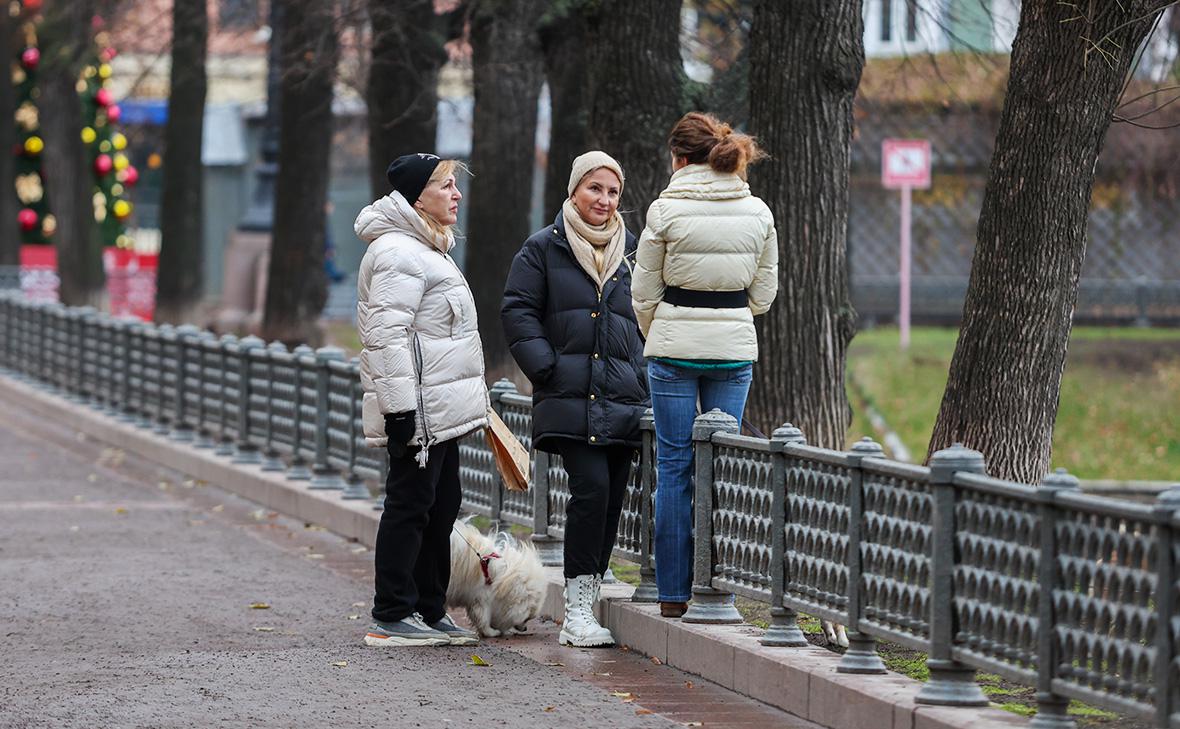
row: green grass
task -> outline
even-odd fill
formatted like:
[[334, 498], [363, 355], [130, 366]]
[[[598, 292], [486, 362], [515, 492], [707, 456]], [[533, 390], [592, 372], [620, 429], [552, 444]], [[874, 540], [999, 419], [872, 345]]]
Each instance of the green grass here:
[[[1053, 446], [1053, 467], [1064, 467], [1082, 479], [1174, 480], [1180, 472], [1180, 418], [1174, 417], [1174, 403], [1180, 402], [1180, 330], [1075, 328], [1063, 378]], [[899, 352], [897, 330], [884, 328], [859, 333], [851, 344], [848, 367], [856, 385], [850, 393], [855, 401], [861, 397], [883, 414], [917, 462], [924, 459], [941, 400], [958, 331], [954, 329], [925, 327], [912, 330], [910, 351]], [[855, 420], [849, 432], [850, 442], [867, 433], [879, 438], [864, 421]]]

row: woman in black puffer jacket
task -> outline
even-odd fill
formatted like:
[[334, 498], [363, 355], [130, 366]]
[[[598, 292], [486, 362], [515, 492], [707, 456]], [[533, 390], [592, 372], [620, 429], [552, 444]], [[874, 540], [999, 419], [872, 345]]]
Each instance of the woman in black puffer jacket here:
[[592, 151], [575, 159], [568, 189], [570, 194], [553, 224], [535, 233], [524, 243], [509, 271], [501, 310], [502, 320], [512, 356], [533, 384], [533, 443], [537, 449], [559, 454], [568, 473], [571, 496], [568, 506], [563, 560], [566, 583], [566, 617], [558, 640], [569, 646], [613, 645], [611, 633], [596, 622], [592, 610], [614, 545], [631, 463], [640, 442], [639, 421], [649, 401], [640, 334], [631, 301], [630, 262], [636, 243], [617, 211], [624, 180], [619, 163], [603, 152]]

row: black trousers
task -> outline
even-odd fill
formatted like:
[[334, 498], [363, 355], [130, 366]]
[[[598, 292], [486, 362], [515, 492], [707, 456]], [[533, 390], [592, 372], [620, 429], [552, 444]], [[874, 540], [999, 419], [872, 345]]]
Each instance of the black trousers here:
[[616, 541], [619, 521], [635, 449], [628, 446], [592, 446], [585, 442], [563, 438], [557, 446], [569, 478], [570, 499], [566, 508], [566, 522], [564, 548], [564, 574], [566, 578], [592, 574], [603, 575], [608, 568], [611, 554]]
[[385, 622], [395, 622], [417, 612], [430, 624], [445, 616], [445, 602], [450, 573], [450, 534], [461, 504], [458, 438], [432, 445], [426, 469], [420, 469], [415, 459], [417, 449], [411, 449], [399, 458], [391, 456], [383, 512], [380, 519], [375, 548], [375, 595], [372, 613], [374, 619]]

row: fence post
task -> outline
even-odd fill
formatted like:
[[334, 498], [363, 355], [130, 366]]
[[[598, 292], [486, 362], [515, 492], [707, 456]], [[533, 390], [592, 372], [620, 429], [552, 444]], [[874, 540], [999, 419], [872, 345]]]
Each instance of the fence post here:
[[885, 456], [882, 447], [870, 438], [865, 437], [856, 443], [846, 457], [851, 469], [848, 497], [849, 519], [849, 538], [846, 555], [848, 571], [848, 624], [846, 628], [849, 645], [836, 670], [841, 673], [858, 674], [886, 674], [886, 667], [878, 654], [876, 639], [858, 630], [862, 599], [862, 566], [860, 545], [862, 536], [863, 514], [863, 476], [862, 463], [864, 458]]
[[229, 351], [231, 346], [236, 349], [237, 338], [231, 334], [225, 334], [220, 337], [217, 348], [218, 358], [218, 444], [214, 452], [215, 455], [230, 457], [234, 455], [233, 439], [229, 436], [230, 423], [228, 413], [228, 400], [227, 393], [229, 377], [230, 363]]
[[[171, 434], [172, 439], [182, 442], [192, 442], [194, 438], [194, 431], [187, 421], [188, 404], [187, 399], [187, 383], [189, 364], [195, 360], [199, 366], [201, 359], [200, 355], [196, 348], [200, 346], [198, 338], [202, 332], [196, 325], [184, 324], [176, 328], [176, 350], [175, 417]], [[202, 377], [197, 376], [197, 394], [199, 401], [202, 395], [201, 388]]]
[[346, 358], [344, 351], [337, 347], [321, 347], [315, 351], [315, 364], [316, 382], [314, 460], [312, 466], [312, 478], [309, 484], [310, 489], [342, 489], [344, 485], [338, 470], [330, 465], [328, 459], [329, 445], [330, 409], [329, 384], [330, 376], [329, 361], [342, 361]]
[[212, 350], [217, 346], [215, 334], [207, 330], [201, 330], [193, 344], [198, 371], [197, 376], [196, 425], [194, 447], [202, 449], [212, 449], [215, 444], [210, 438], [209, 393], [215, 379], [210, 377], [210, 369], [209, 364]]
[[357, 471], [358, 442], [365, 439], [363, 424], [363, 390], [359, 380], [359, 358], [355, 357], [350, 360], [350, 376], [349, 383], [350, 401], [348, 428], [348, 466], [344, 489], [341, 494], [341, 499], [357, 500], [368, 499], [372, 497]]
[[695, 521], [694, 540], [694, 576], [692, 590], [692, 601], [688, 610], [681, 618], [684, 623], [716, 623], [731, 624], [744, 622], [734, 604], [735, 596], [712, 587], [713, 565], [712, 543], [713, 489], [713, 447], [711, 439], [714, 433], [738, 433], [740, 428], [736, 419], [718, 409], [697, 416], [693, 423], [695, 497], [694, 502]]
[[152, 375], [155, 382], [155, 408], [151, 428], [152, 432], [161, 435], [167, 435], [171, 430], [167, 413], [165, 394], [166, 378], [165, 372], [168, 367], [166, 355], [166, 341], [175, 339], [175, 329], [172, 325], [164, 323], [154, 327], [149, 325], [147, 331], [149, 343], [154, 340], [154, 351], [156, 358], [155, 369]]
[[1150, 318], [1148, 313], [1147, 278], [1144, 276], [1139, 276], [1135, 278], [1135, 299], [1137, 314], [1134, 324], [1134, 326], [1142, 328], [1147, 328], [1151, 326]]
[[265, 405], [263, 410], [265, 422], [264, 435], [263, 461], [260, 467], [262, 471], [284, 471], [285, 466], [280, 459], [280, 453], [276, 446], [274, 429], [275, 421], [275, 360], [277, 356], [289, 353], [286, 346], [281, 341], [274, 341], [258, 353], [264, 365], [265, 379]]
[[933, 494], [931, 574], [930, 651], [927, 663], [931, 677], [914, 699], [916, 703], [952, 706], [987, 706], [988, 700], [974, 681], [975, 670], [952, 659], [952, 646], [955, 633], [954, 585], [953, 580], [955, 561], [955, 490], [953, 479], [956, 472], [987, 473], [983, 455], [956, 443], [950, 448], [938, 451], [930, 458], [930, 480]]
[[[491, 520], [498, 525], [501, 519], [505, 488], [502, 476], [493, 461], [492, 474], [494, 487], [491, 496]], [[489, 390], [489, 396], [492, 409], [502, 417], [504, 408], [501, 397], [506, 394], [517, 394], [516, 384], [505, 378], [501, 378]]]
[[563, 562], [563, 544], [561, 540], [550, 535], [548, 531], [550, 515], [549, 501], [550, 495], [550, 479], [549, 475], [551, 454], [544, 451], [534, 450], [532, 454], [532, 494], [533, 532], [530, 538], [545, 566], [560, 566]]
[[250, 367], [251, 351], [265, 346], [264, 340], [252, 335], [241, 339], [237, 342], [238, 358], [238, 408], [237, 447], [232, 462], [244, 464], [254, 464], [262, 462], [257, 448], [249, 441], [249, 431], [250, 400], [252, 388], [250, 381]]
[[310, 367], [314, 373], [314, 349], [305, 344], [300, 344], [292, 352], [295, 377], [294, 390], [292, 448], [292, 456], [290, 464], [290, 469], [287, 476], [288, 480], [309, 481], [312, 476], [302, 452], [303, 444], [304, 412], [303, 397], [304, 370]]
[[632, 602], [653, 603], [658, 601], [658, 590], [655, 578], [653, 555], [653, 540], [654, 528], [653, 498], [656, 482], [654, 415], [651, 408], [647, 408], [641, 417], [640, 490], [640, 581], [631, 598]]
[[786, 423], [773, 431], [770, 439], [772, 464], [771, 547], [771, 592], [770, 625], [760, 641], [762, 645], [776, 647], [799, 647], [809, 645], [799, 626], [796, 612], [782, 603], [787, 577], [785, 526], [788, 510], [786, 487], [786, 467], [784, 449], [789, 444], [806, 444], [806, 439], [801, 430], [790, 423]]
[[1156, 508], [1168, 517], [1160, 527], [1160, 536], [1156, 562], [1157, 580], [1153, 598], [1156, 614], [1155, 649], [1155, 683], [1157, 726], [1176, 726], [1174, 715], [1176, 680], [1173, 668], [1176, 655], [1175, 617], [1177, 609], [1175, 587], [1177, 576], [1177, 532], [1180, 528], [1180, 483], [1157, 496]]
[[1063, 469], [1057, 469], [1054, 473], [1048, 474], [1039, 484], [1040, 553], [1038, 575], [1040, 594], [1038, 601], [1037, 692], [1037, 712], [1029, 726], [1038, 729], [1075, 729], [1076, 723], [1066, 714], [1069, 700], [1052, 693], [1052, 684], [1059, 658], [1055, 649], [1054, 631], [1055, 619], [1053, 592], [1059, 585], [1059, 573], [1057, 566], [1056, 522], [1057, 510], [1054, 502], [1058, 493], [1069, 490], [1077, 492], [1080, 482]]

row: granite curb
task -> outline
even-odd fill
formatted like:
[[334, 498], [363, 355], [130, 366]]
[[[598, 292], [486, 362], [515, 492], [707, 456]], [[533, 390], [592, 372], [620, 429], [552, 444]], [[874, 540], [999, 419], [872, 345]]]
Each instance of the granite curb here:
[[[948, 708], [915, 705], [913, 699], [923, 684], [898, 674], [871, 676], [836, 673], [839, 655], [818, 647], [768, 648], [757, 643], [762, 631], [750, 625], [714, 626], [688, 624], [659, 617], [658, 606], [630, 602], [631, 586], [623, 584], [603, 585], [603, 598], [596, 607], [597, 615], [610, 627], [620, 645], [831, 729], [996, 729], [1028, 726], [1027, 719], [993, 708]], [[211, 452], [129, 424], [40, 388], [0, 374], [0, 401], [69, 426], [95, 439], [235, 493], [272, 510], [317, 525], [372, 548], [380, 515], [369, 500], [343, 501], [338, 490], [311, 490], [305, 481], [291, 481], [280, 473], [263, 471], [256, 465], [234, 463]], [[564, 583], [560, 568], [547, 568], [548, 586], [542, 613], [548, 617], [561, 617]]]

